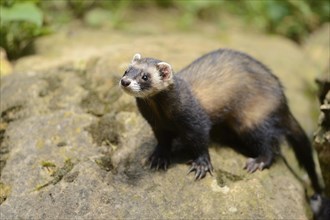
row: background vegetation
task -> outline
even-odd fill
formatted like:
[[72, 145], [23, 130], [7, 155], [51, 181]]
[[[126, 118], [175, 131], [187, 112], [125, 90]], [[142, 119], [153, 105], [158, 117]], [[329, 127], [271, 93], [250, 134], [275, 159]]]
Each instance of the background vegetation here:
[[221, 25], [223, 15], [228, 15], [240, 20], [246, 24], [264, 32], [278, 34], [282, 35], [289, 38], [298, 43], [302, 42], [306, 36], [325, 22], [329, 22], [330, 18], [330, 1], [326, 0], [236, 0], [234, 1], [226, 0], [122, 0], [0, 0], [0, 17], [1, 21], [0, 32], [0, 47], [5, 49], [10, 59], [16, 59], [28, 53], [33, 52], [33, 42], [38, 37], [46, 34], [50, 34], [59, 27], [78, 19], [88, 26], [99, 28], [106, 23], [110, 23], [112, 28], [120, 29], [125, 27], [125, 23], [130, 17], [130, 11], [145, 10], [165, 10], [178, 16], [178, 29], [189, 29], [194, 26], [196, 21], [212, 22]]

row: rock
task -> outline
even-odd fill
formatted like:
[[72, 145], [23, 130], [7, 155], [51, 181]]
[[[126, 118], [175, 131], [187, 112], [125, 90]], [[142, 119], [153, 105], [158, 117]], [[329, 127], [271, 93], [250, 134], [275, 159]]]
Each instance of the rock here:
[[317, 129], [314, 135], [314, 145], [316, 150], [317, 150], [320, 166], [325, 184], [325, 192], [328, 197], [330, 197], [330, 172], [329, 174], [330, 166], [330, 91], [330, 80], [329, 49], [330, 45], [329, 38], [330, 24], [328, 23], [321, 28], [312, 35], [305, 44], [305, 49], [311, 58], [316, 63], [319, 68], [319, 75], [316, 81], [319, 89], [319, 93], [320, 109], [321, 113], [319, 117], [319, 124]]
[[304, 44], [304, 49], [306, 52], [309, 58], [315, 63], [317, 68], [319, 69], [319, 73], [324, 72], [322, 71], [328, 70], [328, 74], [329, 72], [329, 66], [330, 60], [329, 53], [330, 43], [329, 39], [330, 27], [330, 23], [325, 23], [322, 27], [315, 31], [307, 40]]
[[[140, 38], [117, 32], [91, 32], [77, 28], [75, 34], [65, 37], [61, 34], [41, 39], [38, 55], [21, 59], [16, 64], [14, 74], [4, 77], [1, 86], [1, 154], [1, 187], [6, 189], [5, 195], [0, 198], [2, 202], [0, 208], [1, 216], [5, 219], [21, 218], [28, 219], [64, 219], [76, 218], [89, 219], [134, 218], [138, 219], [153, 218], [158, 219], [171, 218], [198, 219], [202, 218], [275, 219], [308, 219], [303, 186], [294, 176], [280, 159], [269, 169], [249, 175], [243, 169], [246, 158], [230, 149], [212, 145], [210, 151], [215, 171], [213, 176], [208, 176], [201, 181], [194, 181], [193, 175], [186, 175], [188, 167], [185, 163], [185, 158], [172, 158], [178, 163], [173, 163], [167, 172], [159, 172], [151, 171], [144, 166], [145, 159], [150, 153], [156, 143], [150, 128], [138, 112], [133, 98], [122, 93], [116, 84], [135, 52], [141, 52], [143, 56], [155, 56], [170, 62], [177, 71], [202, 54], [219, 47], [232, 47], [246, 51], [255, 56], [270, 66], [281, 79], [286, 87], [291, 105], [295, 114], [307, 130], [313, 130], [311, 115], [312, 107], [303, 94], [304, 84], [314, 72], [314, 67], [305, 57], [301, 50], [288, 41], [281, 38], [247, 34], [230, 33], [226, 38], [177, 33], [164, 36], [146, 35]], [[297, 170], [297, 164], [290, 149], [284, 152], [292, 166]], [[57, 43], [56, 36], [62, 41]]]
[[13, 70], [12, 64], [8, 61], [7, 56], [7, 55], [4, 49], [0, 47], [0, 77], [10, 74]]
[[319, 125], [317, 130], [314, 135], [314, 145], [316, 150], [317, 150], [320, 166], [325, 184], [325, 192], [328, 197], [330, 197], [330, 172], [329, 174], [330, 166], [330, 86], [329, 88], [330, 82], [330, 78], [324, 77], [317, 80], [319, 86], [319, 90], [320, 100], [322, 100], [320, 108], [321, 112], [319, 119]]

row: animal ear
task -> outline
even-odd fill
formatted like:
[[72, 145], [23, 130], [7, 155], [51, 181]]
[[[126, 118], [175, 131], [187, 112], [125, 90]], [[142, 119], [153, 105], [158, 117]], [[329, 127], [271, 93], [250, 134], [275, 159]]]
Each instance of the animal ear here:
[[156, 64], [156, 67], [159, 72], [161, 77], [162, 77], [163, 80], [168, 80], [172, 79], [172, 69], [171, 65], [165, 62], [160, 62]]
[[141, 58], [141, 54], [138, 53], [134, 55], [132, 60], [131, 63], [134, 63], [140, 60]]

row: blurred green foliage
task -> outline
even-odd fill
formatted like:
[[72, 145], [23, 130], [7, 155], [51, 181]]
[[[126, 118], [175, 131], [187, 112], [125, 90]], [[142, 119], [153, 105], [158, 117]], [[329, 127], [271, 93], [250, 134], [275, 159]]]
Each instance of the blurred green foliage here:
[[30, 53], [33, 49], [33, 43], [36, 37], [46, 34], [48, 31], [43, 25], [43, 13], [37, 5], [39, 0], [20, 1], [16, 0], [1, 0], [0, 11], [1, 11], [0, 16], [1, 21], [0, 26], [0, 46], [6, 50], [8, 58], [11, 59], [15, 59], [23, 55]]
[[330, 21], [330, 0], [0, 0], [1, 4], [1, 31], [0, 29], [1, 39], [0, 46], [4, 48], [11, 59], [16, 58], [24, 54], [29, 49], [36, 37], [49, 33], [49, 29], [44, 26], [55, 28], [64, 24], [68, 24], [73, 20], [79, 20], [92, 27], [101, 27], [110, 23], [112, 28], [120, 28], [124, 27], [127, 20], [132, 19], [131, 12], [135, 12], [143, 9], [142, 13], [155, 9], [167, 11], [177, 17], [176, 20], [179, 28], [186, 29], [192, 28], [196, 25], [196, 21], [200, 21], [211, 22], [217, 24], [221, 27], [232, 24], [223, 24], [223, 17], [228, 15], [240, 19], [246, 26], [261, 30], [265, 32], [283, 35], [299, 43], [303, 41], [307, 35], [324, 23]]
[[[330, 0], [269, 0], [265, 1], [261, 0], [244, 1], [236, 1], [230, 5], [229, 11], [243, 16], [247, 22], [251, 23], [265, 31], [278, 34], [283, 35], [297, 42], [301, 42], [307, 34], [311, 32], [325, 22], [329, 22], [330, 18]], [[233, 7], [238, 3], [237, 7]]]
[[91, 9], [96, 5], [97, 1], [95, 0], [87, 0], [89, 1], [83, 0], [67, 0], [67, 5], [68, 7], [77, 18], [82, 18], [85, 14], [85, 13]]
[[[71, 10], [73, 15], [77, 18], [83, 18], [92, 8], [98, 8], [109, 12], [113, 25], [119, 27], [125, 20], [124, 12], [130, 10], [138, 10], [142, 8], [158, 8], [166, 10], [173, 9], [179, 12], [178, 22], [180, 27], [187, 28], [193, 26], [196, 20], [203, 20], [217, 23], [221, 23], [221, 15], [226, 14], [230, 14], [240, 18], [248, 24], [261, 30], [271, 33], [279, 34], [287, 37], [297, 42], [301, 42], [307, 34], [313, 31], [323, 23], [330, 21], [330, 0], [66, 0], [67, 9]], [[48, 0], [47, 5], [51, 2], [64, 2], [66, 1]]]
[[[198, 19], [216, 22], [222, 22], [218, 15], [225, 14], [229, 14], [234, 15], [240, 18], [247, 24], [257, 28], [266, 32], [278, 34], [285, 36], [299, 43], [311, 32], [325, 22], [330, 22], [330, 0], [231, 0], [207, 0], [203, 1], [197, 0], [184, 1], [166, 0], [160, 2], [166, 2], [167, 6], [175, 7], [182, 11], [182, 16], [181, 20], [186, 25], [194, 25], [194, 20]], [[154, 0], [158, 3], [161, 0]]]

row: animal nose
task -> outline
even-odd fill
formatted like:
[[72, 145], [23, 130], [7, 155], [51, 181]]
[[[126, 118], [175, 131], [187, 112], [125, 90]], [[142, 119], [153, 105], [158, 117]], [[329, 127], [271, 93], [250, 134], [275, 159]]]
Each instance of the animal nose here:
[[121, 79], [121, 85], [125, 87], [129, 86], [131, 82], [130, 80]]

